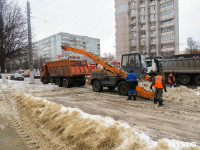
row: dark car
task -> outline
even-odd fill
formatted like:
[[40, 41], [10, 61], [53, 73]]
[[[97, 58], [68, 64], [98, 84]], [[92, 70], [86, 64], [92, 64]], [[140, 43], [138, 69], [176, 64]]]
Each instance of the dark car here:
[[2, 79], [1, 73], [0, 75], [0, 79]]
[[10, 80], [19, 80], [24, 81], [24, 77], [20, 74], [13, 74], [10, 76]]

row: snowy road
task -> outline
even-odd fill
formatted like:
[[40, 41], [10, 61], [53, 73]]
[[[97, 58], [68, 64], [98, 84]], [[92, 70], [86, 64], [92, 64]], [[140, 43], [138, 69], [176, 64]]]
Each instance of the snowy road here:
[[44, 97], [49, 100], [68, 107], [78, 108], [89, 114], [108, 116], [113, 118], [116, 120], [120, 120], [129, 124], [133, 126], [133, 128], [148, 135], [155, 140], [163, 138], [175, 139], [184, 141], [195, 142], [200, 146], [200, 124], [199, 126], [200, 118], [200, 109], [197, 107], [185, 106], [178, 104], [170, 103], [166, 102], [164, 107], [160, 108], [151, 101], [145, 100], [138, 97], [136, 102], [132, 101], [127, 101], [126, 97], [115, 94], [109, 94], [109, 92], [99, 93], [94, 93], [89, 85], [88, 87], [64, 89], [61, 94], [55, 92], [55, 95], [53, 92], [46, 94], [40, 94], [40, 96]]

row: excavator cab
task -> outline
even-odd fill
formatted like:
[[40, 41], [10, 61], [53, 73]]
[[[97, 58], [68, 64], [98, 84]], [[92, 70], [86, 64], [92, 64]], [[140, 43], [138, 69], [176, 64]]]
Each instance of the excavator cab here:
[[147, 67], [146, 64], [146, 56], [142, 54], [138, 53], [135, 53], [131, 54], [126, 54], [122, 55], [121, 66], [125, 71], [130, 72], [132, 69], [136, 75], [139, 79], [141, 79], [145, 78], [146, 74]]

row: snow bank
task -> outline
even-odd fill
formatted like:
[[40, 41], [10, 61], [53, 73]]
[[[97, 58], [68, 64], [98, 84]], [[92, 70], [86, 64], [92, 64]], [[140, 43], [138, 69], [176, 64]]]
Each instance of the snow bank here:
[[[163, 96], [163, 100], [166, 101], [170, 102], [179, 103], [186, 105], [195, 106], [200, 106], [200, 97], [199, 95], [200, 91], [200, 87], [198, 87], [196, 91], [196, 89], [191, 89], [184, 86], [179, 86], [181, 87], [174, 87], [170, 88], [170, 87], [167, 88], [167, 92], [164, 92]], [[152, 82], [142, 81], [140, 83], [139, 81], [139, 86], [143, 87], [144, 89], [148, 91], [153, 91], [150, 89], [151, 83]], [[155, 91], [155, 89], [152, 90]]]
[[[58, 146], [60, 150], [61, 149], [73, 149], [80, 150], [84, 149], [121, 150], [130, 150], [134, 149], [141, 150], [168, 150], [181, 149], [184, 147], [169, 147], [170, 140], [166, 139], [155, 141], [152, 140], [147, 136], [143, 134], [140, 134], [134, 130], [127, 124], [116, 121], [109, 117], [105, 117], [101, 116], [87, 114], [80, 110], [76, 108], [67, 108], [61, 105], [56, 104], [40, 98], [36, 98], [27, 94], [21, 93], [16, 93], [11, 96], [17, 101], [18, 110], [23, 117], [25, 117], [41, 131], [42, 136], [46, 136], [51, 133], [52, 137], [48, 138], [48, 142]], [[192, 147], [186, 147], [183, 149], [187, 150], [192, 149]], [[40, 130], [42, 127], [46, 132]]]

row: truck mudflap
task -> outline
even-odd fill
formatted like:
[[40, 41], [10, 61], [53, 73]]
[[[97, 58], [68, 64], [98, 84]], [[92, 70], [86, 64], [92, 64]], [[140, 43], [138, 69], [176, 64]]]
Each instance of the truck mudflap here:
[[147, 99], [153, 100], [154, 96], [154, 93], [153, 92], [149, 92], [143, 89], [142, 87], [138, 86], [136, 88], [137, 94], [139, 97]]

